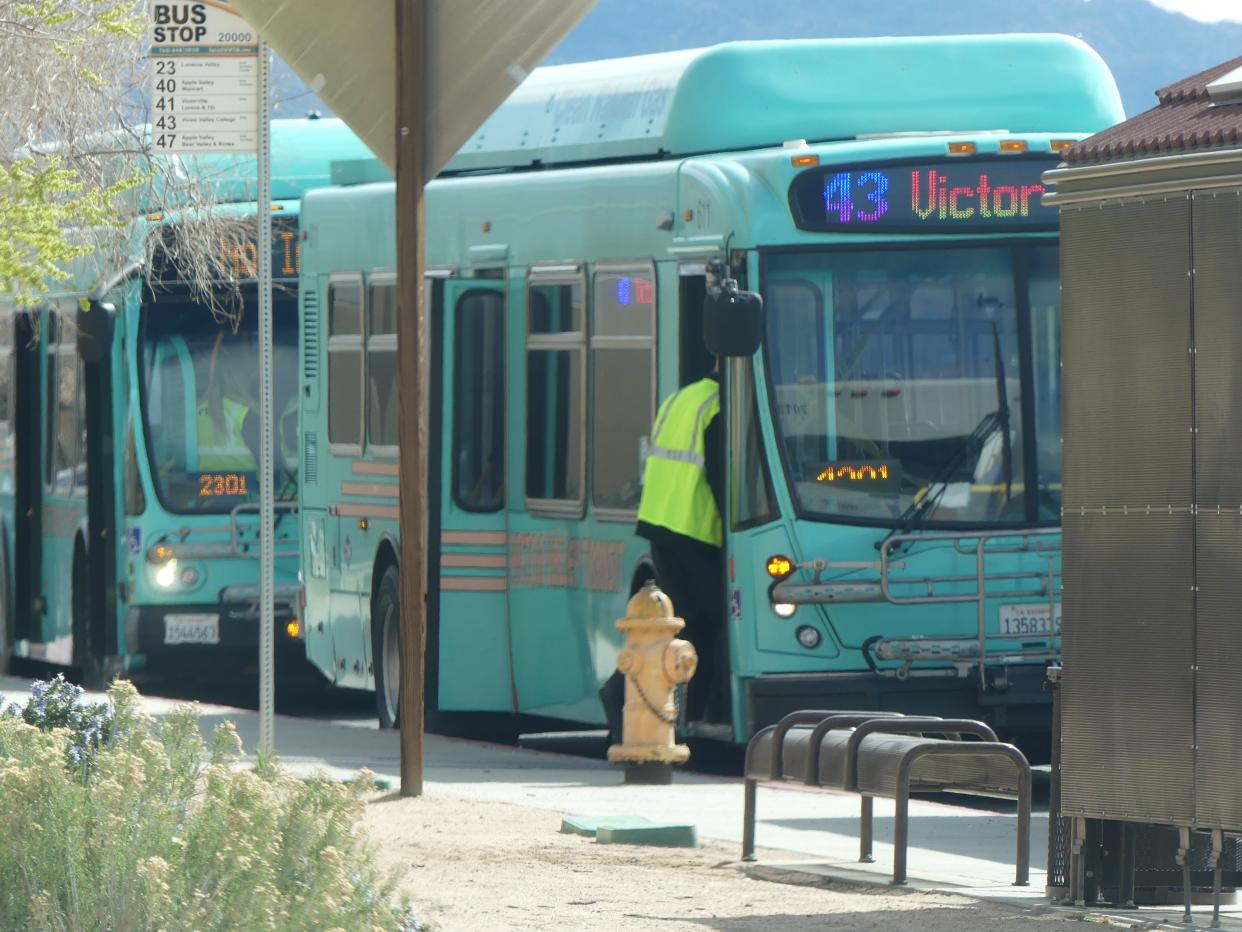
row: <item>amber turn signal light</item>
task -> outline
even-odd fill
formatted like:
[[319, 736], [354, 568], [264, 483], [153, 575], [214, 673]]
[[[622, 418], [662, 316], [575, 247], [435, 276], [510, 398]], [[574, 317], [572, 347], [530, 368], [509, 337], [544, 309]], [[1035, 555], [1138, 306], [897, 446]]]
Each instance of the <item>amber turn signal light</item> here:
[[793, 561], [788, 557], [781, 555], [774, 555], [769, 558], [766, 564], [766, 570], [769, 576], [776, 580], [784, 579], [792, 573], [794, 569]]

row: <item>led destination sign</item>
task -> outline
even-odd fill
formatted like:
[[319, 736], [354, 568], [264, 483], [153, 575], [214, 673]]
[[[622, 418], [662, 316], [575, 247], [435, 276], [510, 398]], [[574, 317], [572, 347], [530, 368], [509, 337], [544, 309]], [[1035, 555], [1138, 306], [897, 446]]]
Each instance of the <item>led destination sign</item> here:
[[900, 488], [900, 469], [898, 461], [886, 460], [853, 460], [826, 463], [817, 473], [815, 478], [818, 483], [839, 486], [867, 487], [889, 492], [897, 492]]
[[[246, 223], [223, 232], [217, 240], [213, 258], [220, 272], [231, 278], [244, 281], [258, 279], [258, 249], [253, 224]], [[294, 279], [300, 274], [300, 249], [298, 220], [296, 216], [272, 217], [271, 268], [273, 277], [279, 279]], [[169, 254], [177, 249], [178, 229], [175, 224], [168, 224], [157, 232], [165, 241], [155, 252], [151, 276], [153, 280], [170, 283], [180, 280], [181, 271], [171, 261]]]
[[826, 232], [891, 232], [1056, 229], [1058, 218], [1056, 209], [1042, 206], [1040, 199], [1045, 190], [1039, 175], [1053, 164], [1051, 160], [1027, 159], [1010, 161], [949, 161], [896, 165], [829, 166], [806, 172], [796, 178], [790, 188], [790, 203], [796, 225], [802, 229]]

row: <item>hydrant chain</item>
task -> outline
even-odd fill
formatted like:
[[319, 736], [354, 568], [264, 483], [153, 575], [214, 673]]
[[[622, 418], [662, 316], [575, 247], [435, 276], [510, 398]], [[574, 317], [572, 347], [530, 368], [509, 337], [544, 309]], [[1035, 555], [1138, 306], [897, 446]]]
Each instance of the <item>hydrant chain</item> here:
[[635, 678], [633, 681], [639, 695], [650, 712], [666, 724], [675, 726], [678, 721], [678, 717], [676, 691], [674, 694], [675, 712], [671, 717], [667, 715], [650, 700], [643, 688], [641, 680]]

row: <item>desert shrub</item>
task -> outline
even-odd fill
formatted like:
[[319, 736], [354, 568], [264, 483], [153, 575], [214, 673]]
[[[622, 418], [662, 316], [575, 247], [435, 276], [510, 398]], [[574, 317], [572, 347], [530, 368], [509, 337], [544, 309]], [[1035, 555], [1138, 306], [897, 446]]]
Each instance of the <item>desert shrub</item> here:
[[84, 705], [75, 686], [55, 681], [36, 685], [24, 708], [11, 703], [0, 716], [0, 869], [0, 929], [95, 929], [396, 930], [417, 927], [410, 909], [394, 902], [391, 880], [381, 876], [363, 839], [355, 831], [369, 779], [341, 783], [323, 778], [297, 779], [272, 760], [261, 758], [257, 767], [242, 767], [241, 743], [230, 722], [215, 727], [209, 742], [200, 735], [197, 712], [187, 706], [157, 720], [139, 712], [133, 685], [119, 681], [110, 688], [106, 704]]

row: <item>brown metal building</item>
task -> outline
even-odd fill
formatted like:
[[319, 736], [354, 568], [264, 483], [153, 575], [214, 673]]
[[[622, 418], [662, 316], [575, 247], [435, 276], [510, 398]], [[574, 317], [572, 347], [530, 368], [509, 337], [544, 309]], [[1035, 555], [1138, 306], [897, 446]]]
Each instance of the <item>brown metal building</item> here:
[[1157, 107], [1072, 146], [1062, 166], [1044, 177], [1056, 190], [1045, 201], [1061, 208], [1063, 416], [1064, 666], [1062, 677], [1061, 807], [1081, 839], [1088, 818], [1178, 827], [1173, 847], [1190, 848], [1190, 829], [1212, 831], [1211, 842], [1223, 843], [1219, 831], [1242, 832], [1242, 56], [1160, 90]]

